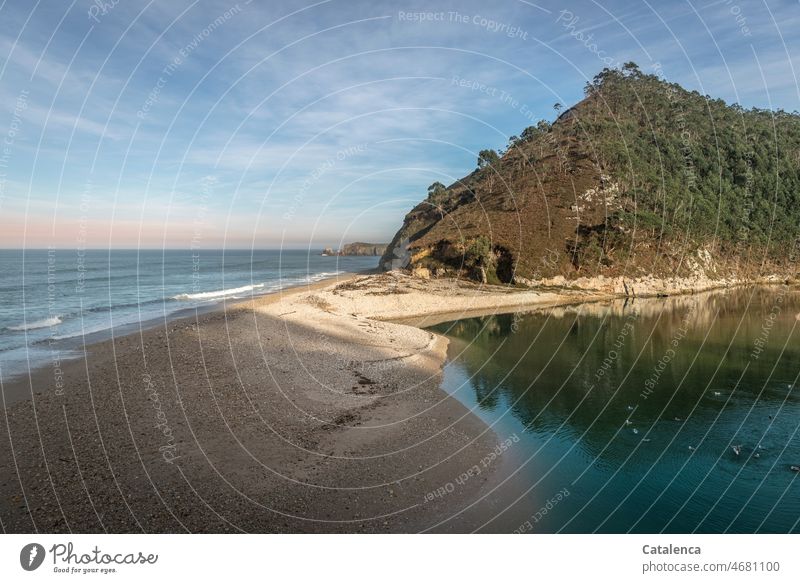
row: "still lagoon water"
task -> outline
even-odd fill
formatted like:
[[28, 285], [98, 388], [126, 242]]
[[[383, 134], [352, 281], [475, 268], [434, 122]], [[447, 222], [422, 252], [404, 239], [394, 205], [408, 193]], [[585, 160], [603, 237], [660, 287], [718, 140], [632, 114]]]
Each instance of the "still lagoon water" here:
[[469, 407], [503, 439], [514, 436], [514, 443], [503, 456], [508, 480], [494, 492], [494, 509], [479, 527], [486, 531], [547, 532], [736, 533], [800, 531], [800, 474], [791, 468], [800, 464], [800, 290], [785, 286], [671, 297], [564, 306], [530, 313], [489, 316], [439, 324], [431, 328], [451, 339], [443, 388]]

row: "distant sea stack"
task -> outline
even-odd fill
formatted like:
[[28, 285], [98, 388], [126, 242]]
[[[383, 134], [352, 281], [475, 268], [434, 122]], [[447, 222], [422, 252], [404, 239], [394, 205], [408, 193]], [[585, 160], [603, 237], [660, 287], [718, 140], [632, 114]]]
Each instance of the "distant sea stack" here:
[[339, 256], [383, 256], [389, 244], [383, 243], [375, 243], [355, 242], [344, 245], [339, 251], [334, 251], [330, 247], [323, 250], [322, 255]]
[[425, 277], [460, 277], [493, 283], [527, 284], [547, 278], [574, 280], [582, 277], [747, 278], [770, 272], [797, 275], [800, 234], [800, 114], [745, 108], [687, 90], [627, 63], [620, 69], [605, 69], [585, 86], [585, 98], [569, 110], [555, 103], [555, 122], [541, 121], [510, 138], [506, 151], [482, 150], [475, 170], [449, 186], [436, 182], [428, 188], [427, 198], [409, 212], [379, 263], [383, 269], [405, 268]]

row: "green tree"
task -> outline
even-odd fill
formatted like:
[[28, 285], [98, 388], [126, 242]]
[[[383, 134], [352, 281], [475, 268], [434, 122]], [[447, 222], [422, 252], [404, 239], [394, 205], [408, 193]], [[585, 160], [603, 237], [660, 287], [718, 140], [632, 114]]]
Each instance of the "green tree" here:
[[492, 192], [494, 187], [495, 176], [498, 172], [498, 163], [500, 159], [498, 154], [495, 150], [487, 149], [479, 151], [478, 162], [478, 168], [485, 172], [488, 172], [487, 185], [490, 193]]
[[481, 235], [470, 242], [465, 252], [465, 264], [469, 267], [487, 267], [491, 264], [492, 252], [492, 248], [491, 241], [485, 236]]
[[437, 198], [446, 191], [446, 186], [440, 182], [436, 181], [427, 188], [428, 197], [432, 199]]
[[430, 204], [441, 208], [447, 197], [447, 190], [444, 184], [437, 181], [430, 185], [427, 190], [428, 195], [427, 199]]
[[485, 149], [480, 151], [478, 156], [477, 163], [479, 169], [482, 169], [493, 166], [499, 161], [499, 157], [498, 153], [494, 150], [490, 149]]
[[521, 141], [528, 142], [532, 141], [539, 137], [542, 133], [539, 127], [535, 126], [529, 126], [522, 131], [520, 137]]
[[622, 67], [622, 71], [626, 76], [637, 77], [641, 77], [642, 73], [640, 69], [636, 63], [632, 61], [625, 63]]

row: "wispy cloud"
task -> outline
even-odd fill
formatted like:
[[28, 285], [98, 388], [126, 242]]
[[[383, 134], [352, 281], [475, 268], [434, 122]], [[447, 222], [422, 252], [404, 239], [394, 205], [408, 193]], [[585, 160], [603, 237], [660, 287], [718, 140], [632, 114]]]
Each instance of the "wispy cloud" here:
[[[118, 3], [95, 21], [88, 18], [86, 5], [47, 7], [11, 0], [0, 6], [0, 133], [15, 127], [0, 203], [8, 228], [1, 244], [10, 245], [26, 224], [28, 244], [67, 243], [76, 208], [90, 183], [95, 202], [88, 217], [111, 245], [130, 245], [140, 234], [152, 244], [182, 238], [198, 215], [206, 216], [207, 243], [258, 241], [261, 246], [283, 240], [332, 242], [342, 236], [386, 240], [432, 181], [450, 182], [472, 170], [477, 149], [503, 146], [508, 136], [552, 114], [552, 103], [580, 100], [584, 83], [606, 65], [599, 52], [621, 62], [636, 60], [646, 68], [659, 62], [668, 78], [714, 96], [751, 105], [797, 109], [800, 14], [794, 4], [737, 0], [739, 14], [732, 14], [730, 3], [716, 0], [666, 3], [589, 2], [557, 3], [446, 1], [433, 7], [424, 0], [363, 2], [325, 1], [252, 3], [223, 0]], [[572, 29], [558, 19], [563, 9], [579, 17]], [[26, 90], [27, 106], [15, 119], [15, 100]], [[204, 177], [214, 174], [214, 188], [204, 190]], [[124, 224], [124, 228], [101, 228], [103, 222]], [[401, 16], [433, 12], [436, 18]], [[52, 232], [53, 216], [64, 225]]]

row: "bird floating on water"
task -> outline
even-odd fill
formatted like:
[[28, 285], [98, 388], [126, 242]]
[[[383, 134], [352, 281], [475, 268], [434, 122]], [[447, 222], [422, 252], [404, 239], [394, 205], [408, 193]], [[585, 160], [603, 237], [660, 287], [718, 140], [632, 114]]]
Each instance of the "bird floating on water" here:
[[629, 406], [628, 404], [627, 409], [630, 411], [634, 410], [634, 407], [630, 405]]
[[719, 391], [714, 391], [714, 395], [716, 396], [720, 396], [721, 394], [721, 392]]
[[638, 429], [635, 428], [632, 430], [634, 434], [638, 434], [639, 433]]
[[760, 458], [760, 454], [757, 452], [753, 454], [755, 458]]
[[676, 416], [675, 418], [674, 416], [674, 420], [677, 421], [681, 421], [682, 419]]
[[643, 437], [642, 442], [649, 442], [652, 440], [649, 438], [644, 438]]
[[732, 449], [736, 456], [738, 456], [740, 455], [742, 446], [740, 445], [735, 445], [737, 446], [732, 446]]
[[691, 451], [695, 451], [696, 448], [695, 447], [690, 445], [689, 447], [688, 445], [688, 449]]
[[800, 466], [795, 465], [791, 465], [790, 468], [790, 470], [796, 472], [800, 472]]
[[632, 422], [628, 419], [625, 420], [625, 425], [628, 426], [632, 425]]

